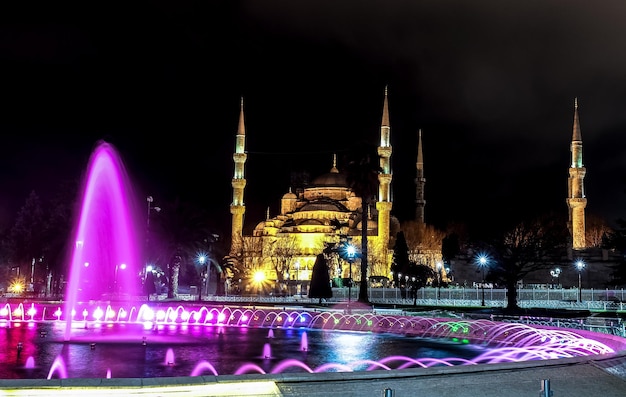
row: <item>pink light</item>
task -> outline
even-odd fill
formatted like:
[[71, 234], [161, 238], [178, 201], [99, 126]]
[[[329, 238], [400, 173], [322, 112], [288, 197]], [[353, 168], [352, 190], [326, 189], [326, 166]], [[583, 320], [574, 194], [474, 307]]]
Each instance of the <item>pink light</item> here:
[[163, 321], [166, 317], [166, 312], [163, 310], [161, 309], [156, 312], [156, 317], [157, 321]]
[[93, 318], [97, 320], [99, 320], [103, 317], [104, 313], [102, 309], [100, 307], [96, 308], [96, 309], [93, 314]]
[[155, 312], [151, 309], [147, 307], [143, 310], [143, 312], [142, 319], [145, 321], [152, 321], [155, 317]]
[[31, 307], [28, 309], [27, 314], [27, 315], [31, 317], [31, 320], [37, 312], [36, 307], [35, 309], [34, 304], [31, 304]]

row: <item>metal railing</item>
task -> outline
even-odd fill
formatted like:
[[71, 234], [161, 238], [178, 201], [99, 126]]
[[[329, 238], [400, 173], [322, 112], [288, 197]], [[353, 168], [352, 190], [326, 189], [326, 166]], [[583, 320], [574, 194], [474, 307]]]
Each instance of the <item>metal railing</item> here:
[[[523, 288], [517, 290], [517, 301], [519, 306], [523, 308], [534, 307], [538, 308], [604, 310], [626, 310], [626, 289], [583, 289], [581, 293], [582, 301], [578, 301], [579, 294], [578, 289], [555, 289]], [[369, 301], [373, 303], [386, 304], [411, 305], [415, 302], [419, 306], [481, 307], [483, 288], [442, 288], [426, 287], [417, 291], [417, 297], [411, 296], [411, 292], [397, 288], [368, 288]], [[317, 302], [318, 298], [310, 298], [306, 295], [280, 296], [242, 296], [238, 295], [226, 296], [216, 296], [203, 297], [207, 300], [226, 302], [243, 302], [290, 303], [312, 303]], [[485, 307], [507, 307], [507, 289], [485, 288]], [[330, 303], [348, 302], [349, 288], [332, 288], [333, 296], [324, 301]], [[358, 301], [359, 287], [351, 289], [350, 300], [354, 302]], [[192, 301], [198, 297], [190, 297]], [[184, 300], [184, 296], [179, 297]]]

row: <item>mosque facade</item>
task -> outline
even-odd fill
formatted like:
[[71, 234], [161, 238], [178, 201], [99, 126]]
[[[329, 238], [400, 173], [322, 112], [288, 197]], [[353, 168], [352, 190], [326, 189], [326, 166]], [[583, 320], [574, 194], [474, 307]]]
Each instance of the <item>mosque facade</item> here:
[[[338, 168], [337, 158], [334, 154], [329, 172], [318, 176], [305, 186], [294, 189], [290, 187], [280, 200], [280, 212], [273, 217], [268, 212], [264, 220], [259, 221], [249, 235], [244, 234], [245, 194], [246, 134], [243, 99], [240, 106], [239, 124], [235, 142], [233, 187], [233, 198], [230, 208], [232, 217], [230, 258], [241, 268], [247, 279], [269, 280], [263, 290], [273, 283], [274, 289], [287, 289], [289, 293], [305, 291], [317, 256], [326, 246], [338, 247], [347, 242], [358, 249], [361, 245], [362, 228], [367, 228], [368, 250], [368, 278], [379, 282], [390, 279], [390, 270], [395, 239], [401, 227], [397, 218], [391, 214], [393, 205], [391, 192], [392, 176], [391, 161], [392, 151], [387, 88], [383, 100], [378, 152], [380, 164], [378, 195], [367, 207], [367, 213], [363, 213], [360, 199], [349, 187], [346, 174]], [[330, 266], [331, 278], [336, 286], [341, 286], [350, 281], [360, 282], [360, 259], [356, 258], [352, 264], [336, 255], [327, 256]], [[416, 214], [417, 222], [424, 222], [424, 191], [423, 160], [420, 130], [418, 144]], [[438, 250], [414, 250], [411, 254], [413, 260], [435, 267], [441, 260], [440, 246]], [[243, 289], [249, 292], [262, 286], [246, 285]]]

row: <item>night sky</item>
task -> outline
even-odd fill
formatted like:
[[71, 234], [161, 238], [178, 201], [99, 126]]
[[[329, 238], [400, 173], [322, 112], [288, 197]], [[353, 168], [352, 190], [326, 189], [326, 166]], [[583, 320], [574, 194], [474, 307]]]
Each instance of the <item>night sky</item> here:
[[217, 223], [228, 225], [234, 145], [241, 97], [245, 100], [248, 160], [246, 164], [246, 222], [262, 220], [269, 205], [271, 215], [277, 214], [281, 195], [289, 189], [290, 172], [304, 170], [315, 176], [331, 169], [333, 153], [344, 153], [355, 141], [379, 142], [384, 87], [388, 84], [393, 156], [394, 214], [402, 221], [414, 216], [417, 131], [422, 128], [426, 184], [426, 221], [441, 228], [452, 222], [486, 225], [497, 220], [554, 210], [567, 213], [566, 198], [574, 99], [578, 97], [586, 175], [587, 213], [601, 216], [611, 223], [625, 217], [626, 151], [623, 135], [626, 129], [626, 2], [620, 0], [471, 1], [451, 0], [223, 1], [107, 2], [0, 9], [0, 94], [3, 98], [0, 110], [0, 226], [6, 227], [32, 189], [45, 199], [65, 180], [81, 177], [95, 143], [102, 138], [114, 144], [123, 156], [141, 202], [151, 194], [157, 203], [178, 198], [198, 203], [212, 213]]

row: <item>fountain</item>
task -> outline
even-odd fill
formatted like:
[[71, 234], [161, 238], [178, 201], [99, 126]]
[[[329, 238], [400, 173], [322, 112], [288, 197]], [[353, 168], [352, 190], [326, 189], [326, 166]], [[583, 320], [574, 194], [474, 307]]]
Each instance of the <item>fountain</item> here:
[[[139, 250], [135, 247], [140, 247], [135, 230], [133, 213], [134, 197], [123, 163], [114, 147], [106, 142], [100, 141], [91, 156], [83, 182], [79, 213], [74, 233], [69, 275], [69, 283], [65, 292], [65, 313], [76, 313], [79, 303], [92, 300], [99, 301], [105, 298], [120, 299], [137, 298], [139, 289], [138, 275], [141, 268]], [[71, 337], [72, 316], [66, 316], [67, 327], [65, 336], [68, 341]]]
[[583, 331], [480, 320], [384, 315], [363, 311], [317, 310], [239, 306], [212, 306], [201, 303], [144, 302], [138, 299], [139, 277], [141, 267], [137, 247], [141, 246], [134, 232], [133, 197], [122, 162], [112, 145], [100, 142], [91, 157], [83, 185], [81, 206], [73, 240], [70, 277], [64, 307], [48, 303], [7, 303], [0, 308], [0, 329], [4, 343], [0, 345], [0, 361], [7, 363], [0, 372], [2, 379], [69, 378], [152, 378], [182, 376], [200, 377], [207, 372], [213, 375], [273, 374], [287, 372], [323, 372], [391, 370], [540, 360], [612, 353], [626, 348], [625, 339]]

